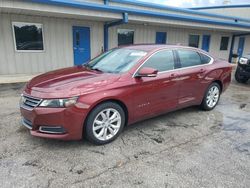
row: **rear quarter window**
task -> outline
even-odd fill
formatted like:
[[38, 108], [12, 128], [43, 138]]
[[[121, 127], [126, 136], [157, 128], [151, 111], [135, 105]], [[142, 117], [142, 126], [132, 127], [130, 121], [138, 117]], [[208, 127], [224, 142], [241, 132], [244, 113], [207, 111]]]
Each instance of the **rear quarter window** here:
[[206, 64], [210, 63], [211, 59], [210, 57], [204, 54], [200, 53], [201, 60], [201, 64]]

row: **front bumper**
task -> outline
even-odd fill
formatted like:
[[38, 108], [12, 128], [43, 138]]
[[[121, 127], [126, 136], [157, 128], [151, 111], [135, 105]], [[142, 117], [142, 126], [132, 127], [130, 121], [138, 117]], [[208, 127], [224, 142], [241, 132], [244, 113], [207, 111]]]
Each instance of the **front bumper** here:
[[82, 138], [83, 130], [83, 126], [85, 118], [86, 111], [75, 106], [68, 108], [46, 108], [36, 107], [31, 110], [26, 109], [22, 107], [20, 107], [22, 118], [22, 123], [26, 128], [30, 129], [31, 135], [46, 138], [58, 139], [63, 140], [78, 140]]
[[241, 65], [238, 65], [237, 69], [238, 73], [242, 76], [249, 77], [250, 79], [250, 65], [243, 65], [245, 66]]

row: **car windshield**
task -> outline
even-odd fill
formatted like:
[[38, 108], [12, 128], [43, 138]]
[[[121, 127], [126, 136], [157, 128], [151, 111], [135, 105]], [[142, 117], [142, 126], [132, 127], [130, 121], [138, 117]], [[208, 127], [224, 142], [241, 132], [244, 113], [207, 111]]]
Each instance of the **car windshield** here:
[[113, 49], [95, 58], [86, 64], [85, 66], [93, 70], [97, 70], [102, 72], [113, 73], [122, 73], [127, 71], [131, 68], [143, 57], [147, 54], [147, 52], [139, 50], [125, 49]]

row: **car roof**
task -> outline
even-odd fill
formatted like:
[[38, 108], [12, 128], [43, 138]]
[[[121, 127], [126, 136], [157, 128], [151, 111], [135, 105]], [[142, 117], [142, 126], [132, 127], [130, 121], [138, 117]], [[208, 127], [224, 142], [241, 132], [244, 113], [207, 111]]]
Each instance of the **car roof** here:
[[136, 45], [121, 46], [118, 48], [131, 49], [136, 50], [140, 50], [148, 52], [155, 51], [163, 49], [174, 49], [172, 48], [176, 49], [181, 48], [192, 49], [197, 51], [201, 50], [196, 48], [190, 47], [179, 45], [175, 45], [159, 44], [138, 44]]

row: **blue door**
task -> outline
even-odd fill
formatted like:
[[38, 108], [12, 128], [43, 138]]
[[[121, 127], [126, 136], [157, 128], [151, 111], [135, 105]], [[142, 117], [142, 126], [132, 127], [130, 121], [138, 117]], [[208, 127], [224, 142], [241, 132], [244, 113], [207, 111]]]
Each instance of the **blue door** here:
[[85, 63], [90, 60], [90, 29], [87, 27], [79, 27], [73, 26], [73, 42], [74, 60], [74, 65], [81, 65], [84, 63]]
[[202, 42], [202, 49], [208, 52], [209, 51], [210, 43], [210, 35], [203, 35]]
[[166, 32], [156, 32], [156, 44], [166, 44], [166, 40], [167, 36]]
[[240, 58], [241, 56], [242, 58], [244, 48], [245, 38], [246, 37], [240, 37], [239, 40], [238, 47], [238, 51], [237, 52]]

